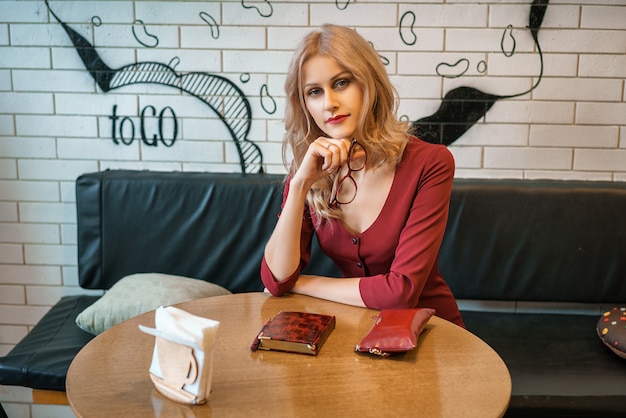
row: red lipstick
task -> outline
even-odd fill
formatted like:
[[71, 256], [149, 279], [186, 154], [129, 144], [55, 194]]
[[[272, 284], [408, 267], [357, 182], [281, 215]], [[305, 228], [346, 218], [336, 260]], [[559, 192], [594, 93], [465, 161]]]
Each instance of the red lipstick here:
[[346, 119], [347, 119], [349, 115], [338, 115], [330, 118], [328, 118], [326, 122], [329, 124], [338, 124], [342, 122]]

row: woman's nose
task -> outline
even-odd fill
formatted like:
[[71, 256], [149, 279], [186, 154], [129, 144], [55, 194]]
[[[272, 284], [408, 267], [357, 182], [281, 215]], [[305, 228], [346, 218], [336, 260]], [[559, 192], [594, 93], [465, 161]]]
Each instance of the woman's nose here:
[[325, 96], [325, 105], [326, 109], [334, 109], [338, 107], [338, 100], [336, 94], [332, 92], [327, 92]]

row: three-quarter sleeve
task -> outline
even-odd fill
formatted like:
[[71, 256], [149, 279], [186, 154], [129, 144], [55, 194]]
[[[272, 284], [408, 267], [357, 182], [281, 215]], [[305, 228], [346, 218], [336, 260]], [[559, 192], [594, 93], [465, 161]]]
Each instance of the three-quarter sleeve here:
[[403, 205], [400, 200], [385, 215], [385, 225], [402, 223], [392, 260], [387, 270], [362, 278], [359, 285], [362, 299], [368, 307], [375, 309], [417, 307], [423, 295], [427, 298], [433, 296], [439, 291], [448, 294], [449, 290], [438, 270], [438, 256], [447, 221], [450, 197], [454, 173], [454, 159], [446, 147], [434, 147], [430, 153], [423, 155], [423, 167], [413, 165], [412, 169], [421, 170], [412, 191], [410, 182], [405, 183], [403, 199], [411, 201]]
[[[265, 256], [262, 259], [260, 271], [261, 279], [266, 289], [274, 296], [280, 296], [290, 291], [295, 284], [301, 272], [308, 264], [310, 259], [312, 238], [314, 231], [313, 225], [307, 204], [306, 204], [303, 215], [302, 228], [300, 238], [300, 261], [297, 269], [286, 279], [281, 281], [277, 281], [267, 263]], [[288, 178], [285, 184], [283, 195], [283, 201], [281, 205], [281, 210], [283, 208], [289, 192], [290, 179]], [[278, 217], [281, 217], [279, 212]]]

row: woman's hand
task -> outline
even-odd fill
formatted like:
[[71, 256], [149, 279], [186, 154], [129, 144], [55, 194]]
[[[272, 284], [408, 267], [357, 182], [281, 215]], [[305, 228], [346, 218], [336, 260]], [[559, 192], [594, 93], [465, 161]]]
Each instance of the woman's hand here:
[[300, 245], [303, 217], [307, 194], [315, 182], [330, 175], [341, 167], [346, 162], [351, 140], [319, 137], [309, 145], [301, 164], [289, 183], [289, 191], [283, 205], [282, 211], [274, 230], [265, 248], [265, 260], [272, 273], [274, 281], [279, 282], [289, 279], [299, 267], [301, 254]]
[[351, 142], [349, 138], [338, 139], [323, 137], [319, 137], [310, 144], [300, 166], [291, 181], [303, 181], [309, 188], [317, 181], [331, 174], [341, 167], [346, 162]]

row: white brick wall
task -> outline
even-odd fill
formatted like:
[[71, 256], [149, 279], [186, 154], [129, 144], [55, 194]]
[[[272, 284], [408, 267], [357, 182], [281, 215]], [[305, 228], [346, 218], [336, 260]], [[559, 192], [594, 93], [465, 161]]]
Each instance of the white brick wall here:
[[[175, 170], [239, 171], [239, 161], [233, 142], [220, 119], [206, 104], [172, 87], [136, 84], [103, 93], [87, 72], [61, 25], [51, 16], [42, 0], [0, 0], [0, 355], [7, 353], [61, 295], [86, 292], [77, 285], [74, 192], [74, 180], [80, 173], [112, 168]], [[244, 8], [241, 1], [216, 2], [180, 1], [50, 1], [50, 7], [62, 20], [96, 46], [101, 59], [114, 69], [136, 62], [153, 61], [171, 65], [180, 74], [195, 71], [225, 76], [243, 91], [253, 111], [250, 138], [262, 148], [266, 172], [282, 173], [281, 152], [284, 73], [297, 40], [312, 27], [327, 22], [353, 26], [374, 45], [388, 63], [387, 69], [402, 98], [400, 113], [412, 121], [433, 114], [447, 90], [466, 85], [500, 96], [528, 91], [537, 81], [540, 65], [536, 49], [527, 29], [531, 0], [469, 2], [451, 1], [398, 2], [393, 0], [311, 1], [288, 0], [252, 3], [258, 7]], [[457, 163], [457, 177], [537, 179], [542, 178], [626, 181], [626, 2], [611, 0], [575, 3], [553, 0], [548, 7], [539, 35], [544, 61], [543, 78], [535, 89], [518, 97], [498, 101], [478, 124], [450, 146]], [[157, 113], [169, 106], [176, 114], [179, 129], [176, 143], [171, 147], [142, 145], [139, 133], [140, 111], [153, 105]], [[0, 390], [0, 400], [15, 399], [10, 410], [22, 416], [45, 414], [40, 408], [22, 408], [21, 392]], [[467, 73], [457, 78], [440, 77], [435, 70], [440, 63], [454, 64], [462, 58], [468, 61]], [[122, 118], [127, 117], [122, 133], [128, 140], [132, 134], [129, 120], [134, 124], [134, 143], [115, 145], [112, 139], [112, 110], [116, 105], [118, 136]], [[156, 131], [155, 119], [145, 121], [150, 136]], [[449, 67], [440, 74], [454, 75], [459, 67]], [[502, 48], [514, 55], [504, 56]]]

